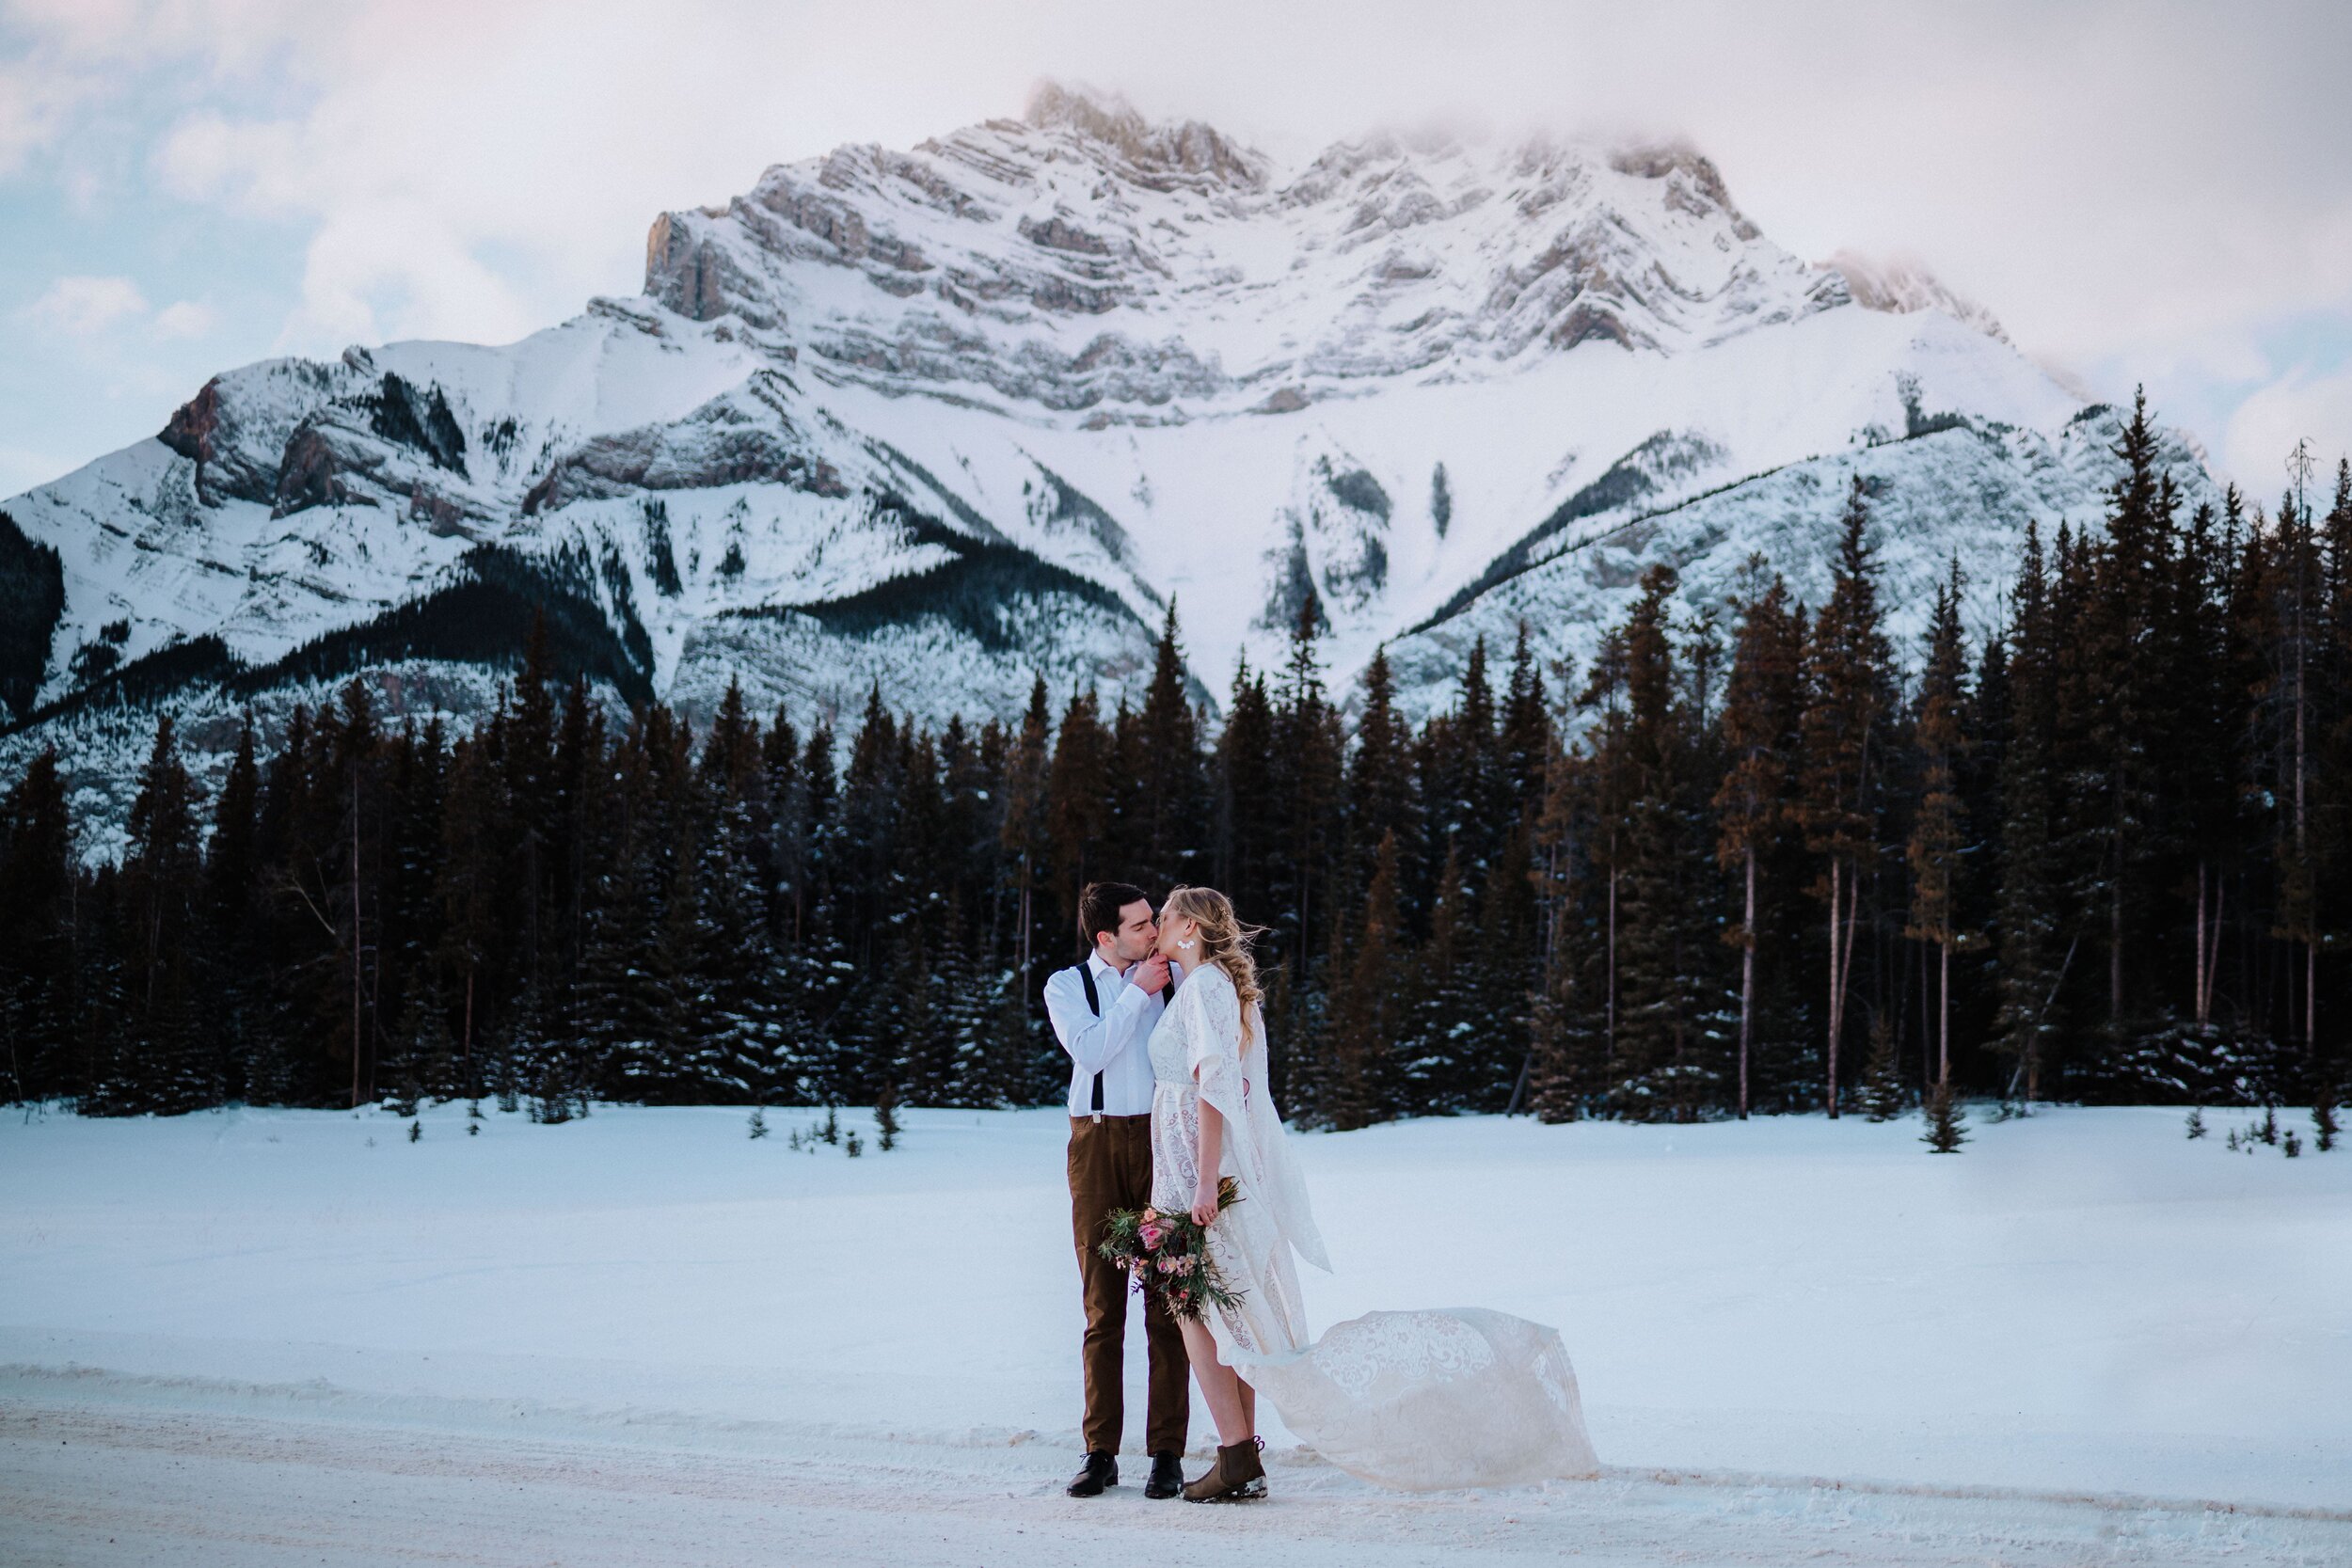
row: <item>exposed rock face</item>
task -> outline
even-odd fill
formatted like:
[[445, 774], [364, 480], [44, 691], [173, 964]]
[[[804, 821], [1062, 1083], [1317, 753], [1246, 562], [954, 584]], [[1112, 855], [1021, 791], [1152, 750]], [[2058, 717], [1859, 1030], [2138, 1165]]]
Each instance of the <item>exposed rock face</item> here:
[[1843, 278], [1854, 302], [1865, 309], [1896, 313], [1933, 310], [1947, 314], [2006, 343], [2010, 340], [1990, 309], [1951, 291], [1920, 262], [1906, 258], [1876, 261], [1851, 251], [1840, 251], [1825, 264]]
[[278, 467], [274, 459], [262, 461], [251, 444], [241, 441], [233, 407], [224, 408], [220, 377], [205, 384], [195, 398], [176, 410], [157, 439], [196, 465], [195, 483], [198, 494], [208, 506], [232, 499], [265, 501], [274, 499], [278, 490]]
[[[1756, 230], [1708, 160], [1690, 148], [1366, 135], [1290, 169], [1205, 125], [1150, 121], [1118, 102], [1048, 87], [1026, 110], [901, 150], [857, 145], [767, 170], [744, 196], [654, 221], [644, 289], [507, 347], [411, 342], [247, 366], [210, 380], [158, 436], [7, 503], [24, 541], [16, 599], [43, 628], [0, 647], [0, 704], [38, 717], [0, 739], [0, 771], [54, 738], [94, 789], [130, 776], [158, 706], [233, 738], [230, 689], [272, 702], [397, 661], [385, 701], [432, 703], [468, 722], [542, 603], [561, 607], [569, 645], [616, 697], [671, 696], [695, 716], [737, 677], [761, 700], [831, 712], [880, 681], [893, 705], [930, 721], [1019, 707], [1034, 674], [1117, 696], [1149, 672], [1152, 634], [1172, 600], [1205, 702], [1242, 658], [1266, 668], [1311, 601], [1336, 690], [1389, 641], [1409, 709], [1447, 703], [1468, 646], [1530, 629], [1548, 657], [1582, 660], [1649, 561], [1676, 563], [1695, 610], [1756, 550], [1804, 585], [1830, 557], [1846, 473], [1881, 486], [1898, 641], [1910, 637], [1914, 577], [1961, 552], [1981, 609], [1995, 602], [2026, 519], [2090, 521], [2108, 471], [2101, 419], [1998, 338], [1997, 323], [1916, 269], [1804, 263]], [[2185, 451], [2176, 473], [2193, 502], [2211, 490]]]

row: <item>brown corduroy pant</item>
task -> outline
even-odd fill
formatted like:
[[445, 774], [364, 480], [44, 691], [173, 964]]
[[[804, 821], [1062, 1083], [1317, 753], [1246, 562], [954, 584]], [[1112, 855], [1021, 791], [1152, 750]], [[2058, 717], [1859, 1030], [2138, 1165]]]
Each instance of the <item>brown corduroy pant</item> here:
[[[1151, 1117], [1073, 1117], [1068, 1155], [1068, 1176], [1086, 1318], [1082, 1351], [1085, 1392], [1083, 1440], [1088, 1452], [1118, 1453], [1122, 1439], [1124, 1332], [1130, 1291], [1127, 1275], [1097, 1252], [1109, 1213], [1118, 1209], [1140, 1209], [1150, 1202], [1152, 1177]], [[1189, 1427], [1189, 1366], [1181, 1329], [1175, 1319], [1151, 1298], [1138, 1298], [1149, 1354], [1147, 1452], [1184, 1452]]]

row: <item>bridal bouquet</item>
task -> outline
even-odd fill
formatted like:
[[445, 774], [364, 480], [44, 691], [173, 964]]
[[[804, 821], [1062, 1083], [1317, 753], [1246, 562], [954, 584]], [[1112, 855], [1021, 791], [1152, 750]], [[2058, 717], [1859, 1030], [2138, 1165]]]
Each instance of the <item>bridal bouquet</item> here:
[[[1117, 1210], [1108, 1217], [1105, 1239], [1099, 1246], [1101, 1257], [1127, 1270], [1137, 1290], [1155, 1296], [1179, 1319], [1199, 1322], [1210, 1307], [1226, 1307], [1236, 1304], [1243, 1293], [1228, 1288], [1207, 1251], [1207, 1227], [1193, 1220], [1189, 1212], [1164, 1212], [1148, 1207], [1140, 1211]], [[1219, 1180], [1218, 1211], [1240, 1201], [1232, 1177]]]

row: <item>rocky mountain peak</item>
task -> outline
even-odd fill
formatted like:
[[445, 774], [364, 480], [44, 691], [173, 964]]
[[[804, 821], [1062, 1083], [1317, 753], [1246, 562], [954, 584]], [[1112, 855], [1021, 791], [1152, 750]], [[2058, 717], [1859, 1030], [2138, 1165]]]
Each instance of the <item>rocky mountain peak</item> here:
[[1641, 179], [1668, 182], [1668, 202], [1699, 217], [1718, 213], [1728, 218], [1733, 231], [1741, 240], [1756, 240], [1760, 233], [1736, 207], [1715, 165], [1692, 146], [1678, 140], [1626, 143], [1611, 150], [1608, 161], [1613, 170]]
[[1841, 250], [1820, 265], [1842, 277], [1854, 303], [1867, 309], [1900, 314], [1938, 309], [2002, 342], [2010, 341], [1999, 321], [1988, 308], [1949, 289], [1916, 258], [1873, 259], [1851, 250]]
[[1021, 121], [1036, 130], [1063, 132], [1113, 152], [1133, 178], [1149, 188], [1164, 189], [1168, 176], [1206, 178], [1242, 189], [1258, 189], [1265, 182], [1267, 160], [1210, 126], [1195, 119], [1151, 123], [1121, 96], [1048, 80], [1040, 82], [1030, 95]]
[[1176, 600], [1204, 702], [1238, 663], [1275, 663], [1310, 592], [1322, 609], [1335, 689], [1385, 644], [1409, 707], [1442, 706], [1481, 638], [1492, 655], [1527, 630], [1540, 662], [1583, 659], [1653, 562], [1677, 568], [1689, 604], [1717, 606], [1742, 562], [1760, 552], [1804, 594], [1820, 594], [1839, 507], [1857, 476], [1871, 485], [1905, 647], [1954, 554], [1995, 603], [2026, 520], [2090, 522], [2112, 478], [2113, 420], [2018, 356], [1989, 315], [1912, 262], [1806, 261], [1756, 232], [1710, 160], [1687, 144], [1375, 132], [1286, 166], [1200, 121], [1151, 119], [1120, 99], [1048, 82], [1019, 119], [988, 119], [903, 150], [859, 143], [775, 166], [725, 204], [665, 213], [648, 235], [645, 289], [503, 348], [421, 341], [246, 366], [209, 380], [159, 435], [6, 502], [0, 587], [0, 768], [55, 741], [122, 815], [159, 708], [216, 773], [254, 703], [265, 730], [352, 673], [374, 682], [388, 714], [479, 718], [543, 607], [573, 664], [626, 701], [660, 695], [696, 719], [737, 682], [754, 705], [842, 720], [877, 686], [922, 717], [1018, 714], [1040, 674], [1053, 690], [1129, 691], [1152, 671], [1154, 629]]

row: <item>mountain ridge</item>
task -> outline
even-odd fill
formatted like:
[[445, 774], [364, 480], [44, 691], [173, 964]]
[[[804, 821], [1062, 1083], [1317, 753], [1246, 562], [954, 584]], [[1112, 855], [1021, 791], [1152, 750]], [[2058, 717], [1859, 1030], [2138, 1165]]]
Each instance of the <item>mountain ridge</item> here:
[[[659, 215], [648, 231], [645, 288], [502, 347], [413, 341], [261, 362], [211, 378], [156, 436], [5, 502], [22, 546], [0, 531], [0, 590], [51, 622], [44, 648], [0, 646], [1, 765], [56, 741], [101, 817], [119, 821], [135, 736], [163, 706], [193, 718], [316, 699], [328, 665], [370, 678], [389, 708], [471, 722], [520, 646], [517, 604], [560, 596], [612, 699], [665, 698], [696, 716], [735, 678], [756, 702], [838, 718], [876, 686], [915, 718], [1014, 714], [1040, 674], [1056, 693], [1138, 690], [1166, 605], [1180, 601], [1197, 697], [1211, 707], [1243, 657], [1266, 668], [1310, 592], [1322, 608], [1335, 683], [1389, 643], [1412, 710], [1444, 704], [1469, 641], [1530, 632], [1547, 666], [1583, 658], [1639, 576], [1627, 539], [1686, 570], [1693, 610], [1758, 547], [1800, 579], [1825, 562], [1836, 504], [1825, 476], [1867, 469], [1906, 500], [1883, 523], [1898, 640], [1915, 633], [1926, 562], [1967, 556], [1983, 622], [2026, 521], [2088, 523], [2099, 512], [2114, 420], [2021, 356], [1991, 316], [1910, 265], [1802, 261], [1756, 230], [1707, 158], [1688, 145], [1367, 135], [1290, 168], [1197, 120], [1149, 121], [1119, 101], [1048, 85], [1020, 119], [982, 121], [901, 151], [857, 145], [769, 168], [742, 197]], [[2175, 450], [2192, 500], [2211, 491], [2193, 450]], [[446, 620], [465, 603], [501, 623], [477, 632]]]

